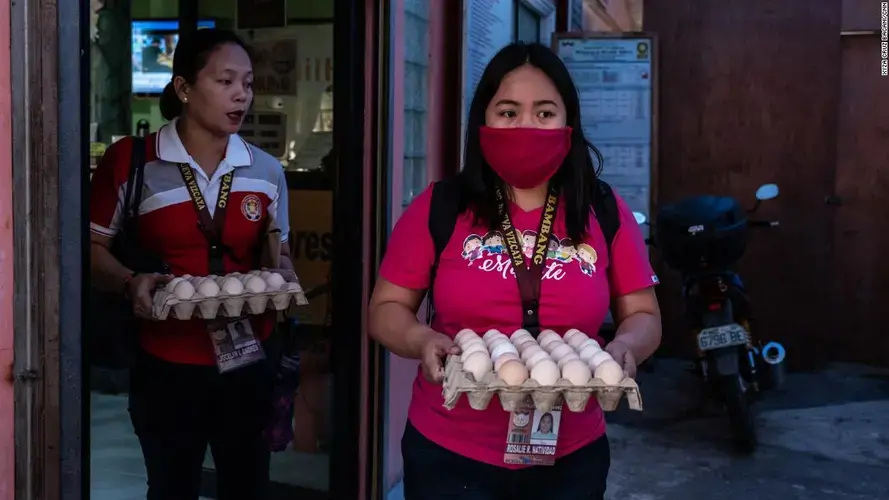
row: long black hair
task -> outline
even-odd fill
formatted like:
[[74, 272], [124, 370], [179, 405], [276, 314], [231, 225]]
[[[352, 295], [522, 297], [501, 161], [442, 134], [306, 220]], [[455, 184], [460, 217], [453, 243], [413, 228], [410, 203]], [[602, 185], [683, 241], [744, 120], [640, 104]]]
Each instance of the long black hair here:
[[578, 93], [568, 70], [562, 61], [550, 48], [537, 43], [529, 44], [518, 42], [504, 47], [489, 62], [477, 86], [468, 114], [463, 168], [457, 177], [461, 195], [460, 205], [462, 210], [471, 210], [477, 223], [495, 231], [500, 225], [495, 189], [503, 187], [503, 182], [483, 158], [478, 131], [485, 123], [486, 110], [505, 76], [514, 70], [527, 64], [539, 69], [551, 79], [564, 102], [566, 113], [566, 125], [572, 127], [571, 148], [563, 163], [551, 180], [562, 195], [567, 236], [576, 244], [582, 242], [587, 234], [596, 189], [597, 177], [601, 170], [603, 156], [586, 138], [581, 127], [581, 113]]
[[[177, 44], [174, 56], [173, 67], [173, 77], [182, 77], [190, 84], [194, 84], [200, 71], [205, 67], [211, 54], [221, 46], [231, 44], [239, 46], [244, 49], [252, 60], [252, 52], [249, 46], [236, 34], [229, 30], [208, 28], [199, 30], [181, 38]], [[165, 87], [159, 101], [159, 108], [162, 115], [165, 119], [170, 120], [180, 116], [184, 111], [184, 107], [178, 96], [171, 80]]]

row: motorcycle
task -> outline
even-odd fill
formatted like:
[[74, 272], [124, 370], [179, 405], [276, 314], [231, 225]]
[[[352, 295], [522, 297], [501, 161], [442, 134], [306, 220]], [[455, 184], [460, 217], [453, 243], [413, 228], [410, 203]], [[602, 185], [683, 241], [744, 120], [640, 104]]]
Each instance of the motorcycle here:
[[[782, 345], [773, 341], [764, 345], [754, 340], [750, 328], [750, 302], [741, 279], [734, 268], [745, 252], [750, 228], [772, 228], [780, 226], [779, 221], [752, 220], [748, 217], [759, 208], [762, 202], [776, 198], [780, 193], [776, 184], [764, 184], [756, 192], [756, 202], [752, 208], [744, 210], [735, 198], [709, 195], [690, 197], [662, 207], [656, 219], [653, 236], [645, 241], [659, 251], [668, 267], [680, 272], [686, 321], [696, 340], [695, 372], [704, 381], [707, 394], [723, 405], [728, 416], [733, 443], [737, 452], [753, 453], [758, 445], [755, 421], [752, 406], [764, 389], [779, 388], [783, 380], [785, 351]], [[643, 213], [634, 213], [639, 224], [648, 224]]]

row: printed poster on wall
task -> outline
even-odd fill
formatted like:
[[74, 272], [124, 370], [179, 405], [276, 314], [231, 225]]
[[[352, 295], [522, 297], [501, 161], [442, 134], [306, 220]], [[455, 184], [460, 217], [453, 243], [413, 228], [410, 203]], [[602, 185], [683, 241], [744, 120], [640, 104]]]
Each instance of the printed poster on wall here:
[[633, 210], [649, 215], [650, 191], [652, 164], [654, 105], [653, 98], [654, 40], [649, 36], [603, 37], [588, 32], [587, 37], [573, 36], [558, 36], [556, 44], [557, 52], [568, 68], [577, 87], [581, 105], [583, 131], [604, 157], [603, 179], [611, 184]]
[[319, 168], [332, 148], [331, 137], [333, 110], [333, 23], [324, 23], [241, 32], [257, 53], [254, 84], [255, 92], [254, 109], [282, 113], [286, 123], [285, 151], [281, 159], [289, 170], [309, 170]]
[[280, 39], [253, 41], [252, 46], [254, 53], [254, 92], [258, 95], [297, 95], [297, 65], [298, 43], [295, 38]]

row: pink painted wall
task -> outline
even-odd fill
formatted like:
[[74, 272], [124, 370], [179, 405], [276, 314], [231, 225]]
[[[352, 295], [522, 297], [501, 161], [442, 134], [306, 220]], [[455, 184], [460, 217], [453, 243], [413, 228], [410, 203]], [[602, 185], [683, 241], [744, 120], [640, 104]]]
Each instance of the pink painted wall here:
[[[402, 196], [404, 176], [404, 88], [404, 0], [393, 0], [391, 4], [392, 36], [390, 40], [392, 47], [392, 72], [390, 76], [392, 84], [391, 100], [392, 126], [391, 134], [390, 207], [390, 219], [394, 225], [402, 211]], [[407, 410], [410, 399], [412, 382], [416, 371], [417, 361], [404, 359], [388, 352], [387, 391], [387, 403], [385, 435], [385, 478], [384, 493], [400, 480], [403, 464], [400, 448], [400, 440], [407, 417]]]
[[10, 44], [10, 0], [0, 0], [0, 74], [5, 76], [0, 77], [0, 500], [14, 500], [14, 400], [12, 380], [13, 344], [13, 225], [12, 202], [12, 123]]
[[[445, 40], [444, 11], [446, 7], [442, 1], [429, 1], [430, 17], [430, 59], [428, 95], [430, 99], [427, 117], [427, 172], [429, 180], [436, 180], [442, 177], [443, 167], [441, 162], [443, 143], [440, 131], [443, 121], [441, 115], [445, 109], [453, 108], [440, 101], [444, 79], [442, 57], [437, 56], [447, 50], [462, 50], [462, 47], [446, 47]], [[413, 381], [417, 373], [418, 361], [401, 358], [390, 353], [388, 357], [387, 390], [388, 405], [386, 415], [385, 492], [401, 478], [403, 463], [400, 448], [400, 441], [406, 421]], [[404, 147], [404, 114], [399, 111], [404, 109], [403, 89], [404, 79], [404, 0], [394, 0], [391, 5], [393, 11], [392, 42], [393, 46], [392, 71], [393, 92], [392, 97], [393, 125], [391, 140], [392, 162], [391, 169], [391, 200], [390, 215], [393, 226], [402, 212], [402, 191], [404, 171], [403, 157]], [[426, 309], [422, 306], [418, 317], [425, 320]]]

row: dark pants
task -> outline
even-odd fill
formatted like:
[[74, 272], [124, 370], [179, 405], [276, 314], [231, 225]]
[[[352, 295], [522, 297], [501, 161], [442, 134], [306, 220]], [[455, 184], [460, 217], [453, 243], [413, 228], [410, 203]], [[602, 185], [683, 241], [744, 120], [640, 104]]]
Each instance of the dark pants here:
[[199, 497], [203, 463], [208, 444], [212, 453], [217, 474], [217, 498], [221, 500], [264, 499], [269, 480], [269, 453], [260, 437], [270, 411], [273, 374], [271, 361], [261, 362], [220, 375], [216, 366], [177, 365], [143, 353], [138, 358], [132, 371], [129, 409], [133, 425], [140, 442], [148, 476], [147, 500], [195, 500]]
[[449, 498], [459, 498], [467, 500], [581, 500], [586, 499], [603, 500], [610, 461], [609, 443], [606, 436], [558, 460], [551, 466], [538, 466], [517, 470], [503, 468], [476, 461], [449, 451], [427, 439], [408, 422], [402, 440], [402, 451], [404, 462], [404, 478], [405, 500], [433, 500]]

